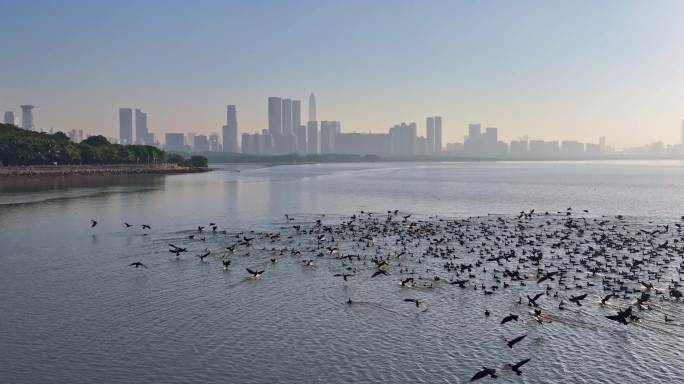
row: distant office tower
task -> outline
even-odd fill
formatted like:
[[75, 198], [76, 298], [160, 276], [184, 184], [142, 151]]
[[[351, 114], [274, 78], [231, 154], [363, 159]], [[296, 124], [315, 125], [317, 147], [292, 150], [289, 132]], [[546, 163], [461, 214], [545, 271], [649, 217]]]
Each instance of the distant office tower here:
[[154, 144], [150, 138], [149, 132], [147, 126], [147, 113], [143, 113], [141, 109], [135, 109], [135, 122], [136, 142], [139, 144], [148, 145], [152, 145]]
[[206, 135], [198, 135], [194, 136], [194, 151], [197, 152], [208, 152], [210, 148], [209, 139]]
[[468, 155], [481, 155], [483, 148], [483, 139], [481, 133], [481, 124], [469, 124], [468, 129], [468, 134], [464, 143], [464, 152]]
[[238, 130], [236, 112], [236, 107], [233, 105], [227, 105], [227, 114], [226, 125], [223, 126], [222, 135], [223, 133], [223, 151], [237, 153], [238, 151]]
[[133, 116], [131, 108], [119, 108], [119, 122], [120, 134], [119, 139], [120, 143], [124, 145], [128, 145], [133, 144]]
[[282, 99], [282, 131], [283, 135], [289, 135], [293, 133], [292, 116], [292, 99]]
[[424, 156], [428, 154], [428, 149], [427, 140], [425, 137], [421, 136], [416, 138], [415, 150], [415, 154], [420, 156]]
[[434, 138], [435, 153], [439, 154], [442, 150], [442, 117], [437, 115], [434, 119], [435, 123], [435, 140]]
[[301, 125], [301, 101], [299, 100], [292, 100], [292, 122], [293, 130], [295, 130]]
[[318, 154], [318, 125], [317, 121], [313, 120], [307, 123], [307, 153], [312, 154]]
[[183, 133], [165, 133], [165, 150], [170, 152], [171, 151], [184, 151], [185, 148], [184, 135]]
[[[606, 138], [605, 136], [601, 136], [600, 138], [599, 136], [599, 149], [600, 153], [605, 153], [606, 151]], [[684, 120], [682, 124], [682, 129], [683, 131], [682, 134], [684, 138]]]
[[15, 116], [14, 112], [10, 111], [6, 111], [4, 115], [4, 122], [5, 124], [16, 125]]
[[35, 107], [31, 105], [21, 105], [22, 113], [22, 128], [26, 130], [33, 130], [34, 126], [34, 121], [33, 117], [32, 110]]
[[282, 134], [282, 99], [278, 97], [268, 97], [268, 130], [271, 135], [278, 135]]
[[275, 146], [274, 144], [276, 135], [272, 135], [269, 130], [263, 129], [259, 138], [259, 154], [274, 154], [275, 152], [274, 148]]
[[316, 114], [317, 116], [316, 109], [316, 101], [315, 97], [313, 93], [311, 93], [309, 98], [309, 102], [308, 117], [309, 117], [308, 121], [317, 121]]
[[320, 136], [320, 153], [327, 154], [336, 153], [335, 142], [335, 136], [341, 132], [341, 125], [339, 121], [321, 121]]
[[191, 132], [188, 132], [186, 135], [186, 145], [192, 150], [194, 150], [195, 133]]
[[307, 131], [307, 127], [303, 125], [299, 125], [296, 130], [296, 137], [297, 143], [296, 147], [296, 152], [300, 154], [305, 154], [307, 151], [307, 139], [306, 135]]
[[402, 156], [411, 156], [416, 154], [417, 134], [416, 123], [405, 124], [407, 123], [400, 123], [402, 124], [396, 125], [389, 130], [390, 142], [390, 152], [395, 155]]
[[214, 132], [209, 135], [209, 150], [212, 152], [218, 152], [222, 151], [222, 147], [219, 141], [219, 137], [218, 133]]
[[468, 136], [470, 139], [474, 139], [478, 138], [481, 134], [481, 125], [479, 124], [469, 124]]
[[486, 128], [485, 132], [482, 136], [482, 143], [483, 147], [482, 149], [482, 153], [489, 156], [497, 155], [498, 133], [498, 129], [490, 127]]
[[257, 133], [251, 134], [247, 133], [243, 133], [241, 137], [241, 143], [242, 153], [256, 155], [260, 154], [264, 154], [264, 141], [270, 134], [266, 133], [266, 135], [261, 134]]
[[435, 152], [435, 119], [432, 117], [428, 117], [426, 120], [426, 153], [431, 154]]
[[246, 132], [241, 135], [241, 152], [245, 154], [249, 153], [250, 145], [250, 141], [251, 135]]

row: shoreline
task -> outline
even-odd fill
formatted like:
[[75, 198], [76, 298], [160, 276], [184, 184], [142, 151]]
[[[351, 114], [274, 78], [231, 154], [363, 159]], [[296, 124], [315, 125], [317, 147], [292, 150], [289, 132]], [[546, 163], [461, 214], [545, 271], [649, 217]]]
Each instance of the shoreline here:
[[211, 169], [201, 169], [173, 164], [141, 165], [130, 164], [114, 165], [41, 165], [19, 166], [0, 166], [0, 178], [5, 177], [33, 177], [56, 176], [105, 176], [128, 175], [156, 175], [179, 174], [206, 172]]

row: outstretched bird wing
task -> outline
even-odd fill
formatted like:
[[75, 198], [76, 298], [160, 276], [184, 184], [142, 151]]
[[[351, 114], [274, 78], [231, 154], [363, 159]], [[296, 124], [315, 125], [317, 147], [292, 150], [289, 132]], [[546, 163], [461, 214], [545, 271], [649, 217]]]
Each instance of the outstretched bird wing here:
[[528, 358], [526, 359], [521, 361], [513, 365], [512, 368], [515, 372], [517, 370], [532, 359]]
[[377, 276], [381, 274], [386, 275], [387, 275], [387, 272], [383, 270], [379, 270], [375, 272], [371, 277], [372, 278]]

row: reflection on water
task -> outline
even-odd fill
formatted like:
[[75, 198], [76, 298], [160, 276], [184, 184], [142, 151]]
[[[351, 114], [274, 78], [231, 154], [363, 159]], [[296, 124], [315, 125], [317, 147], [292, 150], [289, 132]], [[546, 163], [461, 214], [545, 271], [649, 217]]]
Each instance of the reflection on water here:
[[[299, 259], [277, 263], [268, 278], [236, 285], [244, 276], [241, 269], [225, 272], [214, 262], [200, 263], [192, 256], [177, 260], [166, 251], [166, 244], [184, 231], [213, 221], [232, 232], [284, 227], [284, 213], [333, 218], [360, 210], [383, 211], [394, 209], [426, 215], [458, 216], [516, 213], [523, 209], [558, 211], [571, 207], [590, 210], [589, 215], [623, 214], [673, 220], [684, 213], [684, 170], [677, 162], [613, 163], [592, 162], [546, 163], [501, 163], [404, 164], [333, 164], [242, 169], [239, 173], [223, 169], [204, 174], [102, 178], [0, 179], [0, 378], [0, 382], [17, 383], [46, 382], [198, 382], [461, 382], [484, 362], [514, 359], [504, 350], [491, 355], [492, 346], [468, 342], [473, 334], [489, 335], [497, 331], [472, 318], [466, 308], [479, 308], [480, 297], [453, 292], [440, 296], [429, 317], [406, 318], [362, 307], [338, 308], [350, 295], [382, 298], [390, 289], [353, 288], [332, 280], [326, 268], [303, 269]], [[544, 353], [553, 368], [544, 378], [560, 381], [568, 371], [589, 382], [603, 360], [615, 370], [623, 369], [620, 359], [627, 355], [636, 368], [627, 382], [662, 381], [672, 377], [651, 367], [664, 351], [652, 350], [643, 359], [633, 353], [640, 340], [620, 331], [598, 329], [593, 340], [581, 336], [583, 331], [563, 328], [530, 335], [529, 354]], [[675, 337], [663, 340], [663, 350], [678, 351], [683, 341]], [[126, 264], [140, 259], [150, 266], [150, 270], [132, 270]], [[578, 362], [590, 357], [592, 362], [564, 367], [568, 353]], [[536, 382], [533, 375], [499, 380]], [[249, 265], [249, 258], [235, 261], [240, 268]], [[100, 221], [97, 227], [90, 229], [90, 218]], [[129, 230], [123, 229], [123, 221], [136, 225]], [[139, 226], [144, 223], [153, 227], [146, 233]], [[503, 311], [509, 302], [497, 303]], [[532, 373], [545, 367], [529, 367]]]

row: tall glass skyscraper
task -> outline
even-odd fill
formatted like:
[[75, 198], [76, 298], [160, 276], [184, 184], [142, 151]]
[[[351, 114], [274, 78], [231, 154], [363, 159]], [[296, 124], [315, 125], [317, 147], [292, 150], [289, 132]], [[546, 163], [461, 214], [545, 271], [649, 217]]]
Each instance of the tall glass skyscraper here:
[[133, 117], [131, 108], [119, 108], [119, 115], [120, 143], [126, 145], [133, 144]]

